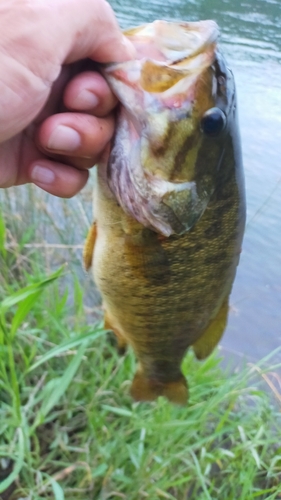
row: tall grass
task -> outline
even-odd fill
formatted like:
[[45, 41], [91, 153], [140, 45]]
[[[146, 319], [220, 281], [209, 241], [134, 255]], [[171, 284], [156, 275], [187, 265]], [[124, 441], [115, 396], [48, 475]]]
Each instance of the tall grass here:
[[61, 202], [60, 209], [38, 196], [32, 187], [19, 198], [18, 190], [2, 194], [3, 216], [0, 221], [1, 294], [0, 325], [0, 499], [5, 500], [73, 499], [86, 500], [127, 499], [226, 500], [281, 499], [281, 398], [274, 380], [278, 378], [278, 366], [271, 366], [269, 358], [256, 365], [246, 365], [236, 371], [222, 370], [218, 352], [200, 364], [190, 352], [185, 359], [183, 369], [189, 381], [190, 391], [189, 405], [181, 409], [160, 398], [153, 404], [134, 404], [127, 393], [135, 370], [135, 360], [131, 351], [124, 357], [118, 357], [109, 332], [101, 328], [98, 296], [89, 279], [80, 271], [81, 247], [91, 210], [87, 192], [82, 193], [83, 201]]

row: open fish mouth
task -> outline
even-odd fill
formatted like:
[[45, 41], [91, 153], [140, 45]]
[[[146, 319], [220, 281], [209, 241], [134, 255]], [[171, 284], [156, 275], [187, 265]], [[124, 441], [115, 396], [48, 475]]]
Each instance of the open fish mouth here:
[[[106, 177], [109, 186], [123, 210], [142, 224], [166, 236], [185, 233], [194, 225], [205, 211], [216, 184], [215, 177], [222, 161], [224, 150], [224, 139], [230, 105], [228, 85], [232, 78], [217, 50], [218, 28], [214, 21], [202, 21], [194, 23], [171, 23], [163, 21], [154, 22], [125, 32], [136, 47], [137, 60], [107, 65], [103, 68], [103, 74], [121, 103], [118, 115], [116, 132], [107, 166]], [[211, 128], [202, 126], [202, 121], [209, 113]], [[213, 134], [212, 123], [217, 113], [218, 133]]]

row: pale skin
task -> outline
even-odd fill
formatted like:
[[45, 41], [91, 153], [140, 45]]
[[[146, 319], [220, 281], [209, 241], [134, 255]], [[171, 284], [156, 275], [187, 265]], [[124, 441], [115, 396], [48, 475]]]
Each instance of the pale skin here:
[[105, 0], [0, 0], [0, 187], [8, 187], [32, 182], [51, 194], [62, 197], [72, 197], [86, 184], [88, 177], [88, 169], [96, 163], [109, 143], [114, 131], [114, 111], [117, 101], [102, 76], [92, 68], [94, 61], [103, 63], [124, 61], [134, 57], [134, 48], [122, 35], [112, 10]]

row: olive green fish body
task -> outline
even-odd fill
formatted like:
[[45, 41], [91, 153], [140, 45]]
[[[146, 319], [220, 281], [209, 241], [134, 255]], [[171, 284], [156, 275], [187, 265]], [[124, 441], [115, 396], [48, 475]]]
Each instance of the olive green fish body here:
[[[134, 398], [151, 400], [162, 394], [175, 402], [184, 403], [187, 397], [186, 383], [181, 372], [181, 362], [188, 348], [192, 345], [198, 358], [206, 357], [219, 341], [227, 321], [228, 300], [239, 259], [244, 228], [245, 210], [241, 155], [233, 77], [229, 72], [220, 79], [223, 85], [230, 84], [220, 93], [211, 89], [207, 98], [204, 86], [214, 78], [216, 61], [222, 57], [215, 55], [203, 73], [195, 85], [201, 92], [201, 107], [197, 105], [181, 118], [177, 108], [177, 118], [169, 116], [168, 125], [164, 131], [165, 138], [157, 149], [155, 140], [143, 145], [134, 130], [131, 142], [130, 115], [120, 113], [120, 120], [108, 165], [102, 163], [98, 168], [94, 200], [94, 210], [96, 222], [96, 236], [93, 257], [94, 279], [102, 295], [107, 323], [116, 333], [121, 342], [131, 344], [140, 363], [131, 391]], [[202, 115], [220, 105], [226, 116], [225, 130], [215, 136], [203, 132]], [[134, 161], [138, 161], [142, 166], [131, 176], [135, 168]], [[142, 130], [147, 136], [147, 123]], [[165, 168], [161, 174], [161, 159]], [[133, 116], [133, 128], [137, 126]], [[181, 137], [186, 133], [186, 141]]]

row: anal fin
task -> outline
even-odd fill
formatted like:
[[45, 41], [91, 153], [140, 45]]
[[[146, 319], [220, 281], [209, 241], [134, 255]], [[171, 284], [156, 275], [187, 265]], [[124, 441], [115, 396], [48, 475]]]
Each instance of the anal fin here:
[[116, 337], [117, 341], [117, 349], [119, 354], [121, 355], [125, 354], [125, 353], [127, 349], [127, 342], [120, 332], [115, 326], [113, 321], [111, 320], [107, 311], [105, 311], [104, 318], [104, 328], [110, 330], [112, 330]]
[[227, 324], [228, 312], [229, 311], [228, 298], [222, 305], [219, 311], [213, 320], [211, 321], [206, 329], [199, 339], [192, 346], [197, 359], [204, 359], [210, 355], [221, 339]]

